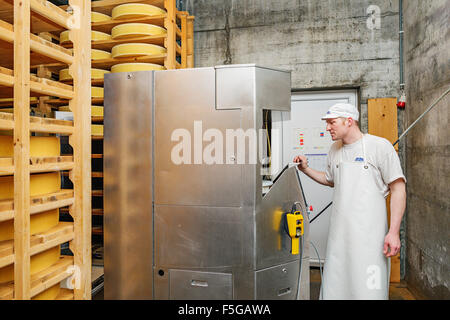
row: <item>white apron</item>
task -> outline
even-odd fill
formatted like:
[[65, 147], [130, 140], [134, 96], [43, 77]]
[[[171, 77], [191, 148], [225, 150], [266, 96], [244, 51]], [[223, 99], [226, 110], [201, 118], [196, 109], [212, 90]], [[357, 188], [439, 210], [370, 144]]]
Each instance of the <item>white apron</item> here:
[[384, 197], [377, 187], [372, 170], [376, 170], [367, 162], [363, 136], [362, 140], [364, 162], [342, 162], [343, 147], [340, 151], [340, 161], [335, 174], [333, 208], [330, 220], [329, 233], [327, 243], [326, 259], [324, 267], [320, 299], [344, 300], [362, 299], [367, 300], [388, 299], [388, 294], [390, 270], [390, 260], [383, 255], [384, 238], [388, 231], [387, 224], [386, 202]]

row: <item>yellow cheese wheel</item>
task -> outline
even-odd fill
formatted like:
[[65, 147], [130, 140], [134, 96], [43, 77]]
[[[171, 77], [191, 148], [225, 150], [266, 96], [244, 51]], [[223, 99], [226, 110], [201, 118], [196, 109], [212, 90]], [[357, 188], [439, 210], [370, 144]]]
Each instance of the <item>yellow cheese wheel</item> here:
[[103, 136], [103, 125], [96, 124], [92, 124], [91, 127], [91, 134], [95, 136]]
[[155, 6], [147, 4], [129, 3], [131, 4], [125, 4], [119, 5], [113, 8], [112, 13], [112, 19], [125, 19], [142, 17], [149, 16], [161, 15], [166, 13], [165, 10]]
[[102, 22], [111, 20], [111, 17], [105, 14], [97, 12], [91, 12], [91, 22]]
[[104, 96], [104, 88], [102, 87], [91, 87], [91, 94], [92, 98], [103, 98]]
[[98, 41], [111, 40], [111, 35], [109, 34], [97, 31], [91, 31], [91, 40], [94, 41]]
[[[30, 258], [30, 274], [32, 275], [48, 268], [52, 265], [56, 263], [60, 258], [60, 246], [57, 246], [35, 255]], [[0, 269], [0, 283], [10, 282], [14, 280], [14, 264], [12, 264]]]
[[163, 54], [168, 51], [163, 47], [152, 44], [140, 43], [126, 43], [117, 45], [112, 48], [111, 55], [113, 58], [132, 57]]
[[112, 73], [123, 72], [146, 71], [151, 70], [165, 70], [165, 67], [160, 65], [148, 63], [125, 63], [121, 64], [118, 64], [111, 67], [111, 71]]
[[97, 60], [110, 59], [111, 57], [111, 53], [109, 52], [97, 49], [91, 49], [91, 59], [93, 60]]
[[[101, 106], [91, 106], [91, 116], [102, 116], [104, 115], [103, 111], [103, 107]], [[69, 109], [69, 106], [62, 106], [57, 110], [61, 111], [70, 112], [72, 111]]]
[[104, 115], [104, 108], [101, 106], [92, 106], [91, 109], [91, 114], [92, 116], [96, 116], [99, 117]]
[[[56, 209], [51, 210], [36, 214], [30, 215], [30, 234], [32, 235], [45, 232], [54, 227], [58, 224], [59, 218], [59, 211], [60, 210]], [[14, 220], [9, 220], [0, 222], [0, 241], [10, 240], [14, 238]]]
[[[91, 79], [104, 79], [104, 74], [109, 73], [110, 73], [110, 71], [101, 69], [92, 68], [91, 71]], [[62, 81], [71, 80], [72, 78], [73, 77], [69, 74], [69, 70], [68, 68], [66, 69], [61, 69], [59, 73], [59, 80]]]
[[154, 36], [159, 35], [163, 35], [167, 33], [166, 29], [155, 25], [150, 24], [138, 23], [128, 23], [122, 24], [113, 27], [111, 31], [111, 35], [112, 39], [124, 39], [132, 37]]
[[[97, 31], [91, 31], [91, 41], [96, 41], [111, 40], [111, 35], [109, 35], [109, 34]], [[60, 33], [60, 41], [59, 39], [60, 44], [71, 42], [71, 41], [69, 38], [69, 30], [67, 30]]]
[[[30, 177], [30, 194], [32, 197], [46, 194], [51, 193], [55, 193], [61, 189], [60, 172], [53, 172], [51, 173], [46, 173], [32, 174]], [[0, 200], [13, 199], [14, 191], [14, 181], [13, 176], [2, 176], [0, 179]]]
[[[50, 137], [30, 136], [30, 157], [55, 157], [60, 156], [60, 142], [58, 137]], [[14, 157], [13, 144], [13, 136], [0, 136], [0, 157]]]
[[39, 294], [33, 297], [32, 300], [55, 300], [57, 297], [60, 291], [60, 283], [57, 283], [57, 284], [45, 290]]

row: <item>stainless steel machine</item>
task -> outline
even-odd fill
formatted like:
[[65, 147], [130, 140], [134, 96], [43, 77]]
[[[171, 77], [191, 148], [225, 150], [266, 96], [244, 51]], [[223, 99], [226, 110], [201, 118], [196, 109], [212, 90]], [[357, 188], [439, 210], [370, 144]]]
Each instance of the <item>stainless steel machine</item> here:
[[[105, 80], [104, 125], [104, 229], [105, 299], [309, 299], [309, 223], [299, 178], [295, 167], [286, 167], [278, 172], [270, 171], [270, 163], [265, 156], [270, 155], [270, 133], [267, 127], [269, 111], [290, 111], [290, 72], [250, 65], [231, 65], [206, 68], [107, 74]], [[267, 177], [271, 178], [269, 190], [263, 193], [263, 184]], [[240, 142], [244, 142], [244, 158], [242, 154]]]

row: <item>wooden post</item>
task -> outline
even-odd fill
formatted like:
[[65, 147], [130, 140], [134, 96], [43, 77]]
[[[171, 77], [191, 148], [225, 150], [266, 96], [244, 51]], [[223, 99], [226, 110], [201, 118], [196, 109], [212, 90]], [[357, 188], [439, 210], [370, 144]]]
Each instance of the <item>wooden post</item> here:
[[[375, 135], [386, 139], [393, 143], [398, 139], [398, 129], [397, 106], [396, 107], [397, 99], [395, 98], [382, 98], [378, 99], [368, 99], [368, 130], [369, 134]], [[391, 275], [390, 282], [400, 282], [400, 253], [394, 257], [391, 258]], [[388, 216], [388, 224], [390, 224], [390, 194], [386, 200]], [[395, 149], [398, 151], [398, 144]]]
[[187, 19], [187, 68], [194, 68], [194, 21], [195, 17], [190, 15]]
[[188, 52], [187, 33], [188, 29], [187, 22], [188, 13], [186, 12], [180, 12], [181, 28], [181, 68], [187, 68], [187, 50]]
[[164, 0], [164, 6], [167, 12], [167, 16], [164, 22], [164, 25], [167, 31], [167, 36], [165, 40], [164, 39], [165, 46], [167, 50], [167, 55], [165, 59], [164, 66], [165, 64], [166, 69], [175, 69], [176, 67], [176, 9], [175, 0]]
[[14, 7], [14, 124], [14, 164], [15, 168], [14, 177], [14, 250], [15, 254], [14, 273], [14, 299], [30, 299], [30, 285], [31, 281], [30, 276], [30, 167], [29, 163], [30, 153], [30, 67], [30, 1], [26, 0], [14, 0]]
[[74, 28], [69, 32], [73, 44], [74, 62], [70, 67], [70, 71], [73, 78], [74, 97], [69, 103], [74, 119], [74, 134], [68, 139], [74, 150], [74, 168], [69, 176], [73, 183], [75, 201], [69, 210], [74, 220], [74, 228], [75, 238], [69, 246], [74, 255], [74, 262], [75, 270], [79, 269], [80, 281], [80, 286], [74, 289], [74, 299], [91, 299], [91, 174], [91, 58], [91, 2], [83, 0], [71, 0], [70, 4], [79, 8], [81, 22], [78, 27]]

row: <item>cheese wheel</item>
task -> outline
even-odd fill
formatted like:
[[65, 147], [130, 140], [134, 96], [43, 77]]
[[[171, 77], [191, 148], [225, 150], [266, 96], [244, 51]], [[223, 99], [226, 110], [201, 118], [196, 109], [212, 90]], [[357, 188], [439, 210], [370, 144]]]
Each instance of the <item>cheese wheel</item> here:
[[105, 14], [97, 12], [91, 12], [91, 22], [95, 23], [96, 22], [102, 22], [111, 20], [111, 17]]
[[[102, 116], [104, 115], [103, 111], [103, 107], [101, 106], [91, 106], [91, 116]], [[61, 111], [70, 112], [72, 111], [69, 109], [69, 106], [62, 106], [57, 110]]]
[[[60, 156], [60, 141], [58, 137], [52, 137], [30, 136], [30, 157], [55, 157]], [[0, 157], [14, 157], [13, 144], [13, 136], [0, 136]]]
[[97, 60], [110, 59], [111, 57], [111, 53], [109, 52], [97, 49], [91, 49], [91, 60]]
[[55, 300], [57, 297], [60, 291], [60, 283], [57, 283], [57, 284], [45, 290], [39, 294], [33, 297], [31, 300]]
[[[51, 173], [44, 173], [34, 174], [30, 175], [30, 196], [32, 197], [60, 191], [61, 187], [60, 172], [53, 172]], [[8, 200], [13, 199], [14, 195], [14, 176], [2, 176], [0, 179], [0, 200]]]
[[131, 4], [125, 4], [119, 5], [113, 8], [112, 13], [112, 19], [123, 19], [136, 18], [150, 16], [161, 15], [166, 13], [165, 10], [155, 6], [147, 4], [129, 3]]
[[139, 56], [154, 55], [163, 54], [168, 51], [163, 47], [152, 44], [140, 43], [126, 43], [117, 45], [112, 48], [111, 53], [112, 58], [135, 57]]
[[[30, 274], [32, 275], [44, 270], [48, 268], [52, 265], [56, 263], [60, 258], [60, 246], [56, 246], [43, 252], [33, 255], [30, 259]], [[10, 282], [14, 280], [14, 264], [12, 264], [0, 269], [0, 283]]]
[[91, 134], [94, 136], [103, 136], [103, 125], [96, 124], [92, 124], [91, 127]]
[[112, 39], [124, 39], [134, 37], [153, 36], [160, 35], [164, 35], [168, 32], [164, 28], [154, 25], [150, 24], [138, 23], [128, 23], [122, 24], [113, 27], [111, 31], [111, 35]]
[[153, 70], [165, 70], [165, 67], [160, 65], [148, 63], [125, 63], [121, 64], [118, 64], [111, 67], [111, 71], [112, 73], [125, 72], [144, 71]]
[[98, 41], [111, 40], [111, 35], [109, 34], [97, 31], [91, 31], [91, 41]]
[[[59, 220], [59, 211], [60, 210], [56, 209], [51, 210], [36, 214], [30, 215], [30, 234], [32, 235], [45, 232], [54, 227], [58, 224]], [[14, 238], [14, 220], [9, 220], [0, 222], [0, 241], [11, 240]]]
[[[109, 34], [97, 31], [91, 31], [91, 41], [96, 41], [111, 40], [111, 35], [109, 35]], [[69, 30], [67, 30], [60, 33], [60, 38], [59, 40], [60, 44], [68, 43], [72, 41], [69, 38]]]
[[91, 87], [91, 94], [92, 98], [103, 98], [104, 96], [104, 88], [102, 87]]
[[[110, 73], [110, 71], [101, 69], [92, 68], [91, 71], [91, 79], [104, 79], [104, 74], [109, 73]], [[61, 69], [59, 73], [59, 80], [62, 81], [70, 80], [73, 78], [72, 77], [69, 73], [69, 69]]]
[[104, 115], [104, 108], [101, 106], [92, 106], [91, 109], [91, 116], [97, 116], [99, 117]]

